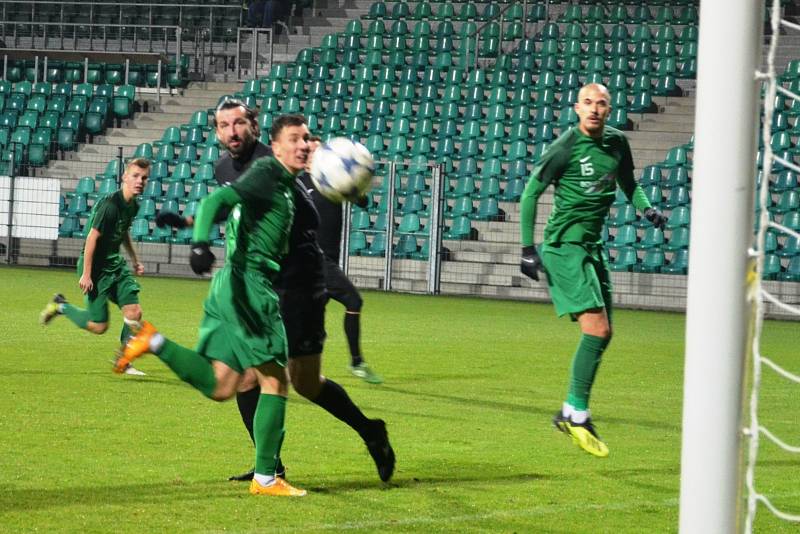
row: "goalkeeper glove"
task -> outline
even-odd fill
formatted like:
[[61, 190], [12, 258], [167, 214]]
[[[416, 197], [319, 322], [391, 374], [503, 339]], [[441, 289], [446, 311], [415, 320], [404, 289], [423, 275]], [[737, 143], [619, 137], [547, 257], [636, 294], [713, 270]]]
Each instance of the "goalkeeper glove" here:
[[650, 222], [657, 228], [663, 230], [669, 218], [665, 216], [657, 209], [651, 207], [644, 210], [644, 217]]
[[215, 255], [209, 250], [209, 243], [205, 242], [198, 242], [193, 244], [192, 242], [190, 254], [190, 265], [194, 273], [200, 275], [209, 272], [215, 260]]
[[176, 213], [167, 211], [160, 211], [156, 216], [155, 220], [156, 224], [159, 228], [163, 228], [167, 226], [173, 227], [179, 229], [187, 228], [187, 224], [185, 219]]
[[539, 271], [543, 271], [541, 258], [539, 256], [535, 246], [527, 246], [522, 248], [522, 253], [520, 263], [520, 271], [528, 277], [536, 281], [539, 281]]

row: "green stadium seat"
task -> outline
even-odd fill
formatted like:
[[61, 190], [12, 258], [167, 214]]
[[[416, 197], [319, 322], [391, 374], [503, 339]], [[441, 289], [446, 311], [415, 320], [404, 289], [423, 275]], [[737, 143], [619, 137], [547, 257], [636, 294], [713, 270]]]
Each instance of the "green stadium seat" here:
[[663, 246], [664, 249], [668, 251], [676, 251], [676, 250], [688, 248], [689, 244], [689, 228], [685, 226], [673, 228], [670, 233], [669, 238]]
[[349, 255], [354, 256], [360, 255], [362, 251], [366, 249], [367, 245], [366, 234], [361, 231], [354, 231], [350, 233], [349, 242]]
[[637, 265], [638, 261], [636, 250], [630, 246], [620, 248], [616, 251], [616, 255], [614, 256], [609, 264], [610, 271], [621, 272], [629, 272]]
[[668, 264], [661, 267], [661, 273], [666, 274], [686, 274], [688, 269], [688, 249], [679, 249], [674, 252]]
[[795, 211], [800, 209], [800, 193], [796, 190], [788, 190], [782, 192], [776, 205], [770, 210], [776, 213], [781, 214]]
[[80, 217], [88, 213], [89, 209], [87, 199], [87, 195], [83, 194], [76, 194], [71, 197], [67, 210], [68, 215], [76, 216]]
[[637, 241], [637, 229], [632, 225], [626, 224], [619, 227], [614, 234], [612, 241], [608, 242], [608, 248], [613, 250], [633, 246]]
[[459, 216], [454, 218], [451, 225], [442, 235], [443, 239], [454, 240], [466, 240], [471, 238], [472, 234], [471, 220], [466, 216]]
[[673, 209], [669, 215], [669, 219], [665, 227], [670, 228], [686, 227], [690, 226], [690, 211], [688, 205], [680, 205]]
[[367, 248], [361, 250], [361, 255], [372, 257], [383, 257], [386, 253], [386, 234], [382, 232], [373, 235], [372, 240]]
[[634, 248], [645, 250], [656, 248], [661, 249], [664, 242], [664, 235], [662, 230], [651, 226], [647, 228], [641, 241], [633, 243]]
[[636, 215], [635, 208], [628, 203], [617, 208], [609, 218], [608, 225], [612, 227], [619, 227], [633, 223], [636, 219]]
[[80, 231], [80, 222], [78, 217], [73, 215], [67, 215], [61, 223], [59, 227], [59, 237], [69, 238], [73, 236], [73, 234]]
[[490, 221], [495, 221], [504, 219], [504, 215], [499, 208], [498, 199], [493, 197], [481, 199], [475, 212], [469, 215], [472, 220]]

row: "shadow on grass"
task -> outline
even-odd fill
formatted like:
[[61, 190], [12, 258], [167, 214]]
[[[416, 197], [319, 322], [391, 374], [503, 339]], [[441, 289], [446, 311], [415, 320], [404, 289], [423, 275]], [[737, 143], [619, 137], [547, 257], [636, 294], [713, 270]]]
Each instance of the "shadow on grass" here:
[[[194, 501], [207, 503], [209, 499], [236, 499], [248, 497], [247, 484], [215, 481], [186, 482], [178, 481], [147, 484], [71, 487], [60, 486], [52, 489], [11, 489], [7, 487], [0, 488], [0, 509], [5, 512], [20, 511], [33, 511], [84, 505], [96, 508], [101, 506], [164, 505], [171, 503]], [[431, 487], [440, 485], [457, 486], [461, 484], [490, 483], [516, 483], [533, 481], [551, 478], [541, 474], [520, 473], [501, 476], [473, 476], [449, 477], [445, 476], [418, 477], [383, 483], [362, 478], [338, 481], [322, 485], [298, 483], [312, 494], [333, 495], [357, 491], [408, 489]]]
[[[392, 386], [382, 385], [379, 390], [419, 398], [424, 398], [447, 401], [453, 403], [481, 409], [496, 409], [500, 411], [538, 415], [544, 416], [549, 422], [557, 408], [550, 407], [543, 408], [527, 403], [516, 403], [499, 401], [488, 398], [472, 398], [436, 393], [424, 392], [416, 390], [410, 390]], [[680, 431], [680, 424], [665, 424], [660, 421], [652, 421], [639, 418], [635, 419], [629, 419], [611, 416], [602, 416], [595, 419], [599, 422], [614, 424], [624, 424], [654, 429]]]
[[362, 479], [341, 481], [320, 486], [308, 485], [304, 486], [310, 493], [333, 494], [376, 488], [385, 490], [400, 489], [423, 489], [429, 486], [438, 486], [442, 485], [455, 486], [462, 484], [474, 485], [479, 484], [529, 482], [539, 480], [551, 479], [552, 477], [545, 475], [533, 473], [520, 473], [505, 475], [495, 475], [487, 474], [479, 476], [470, 476], [469, 473], [476, 473], [473, 471], [464, 471], [464, 476], [439, 476], [404, 478], [393, 480], [388, 483], [374, 483], [366, 482]]
[[108, 505], [113, 506], [137, 504], [165, 504], [170, 502], [193, 501], [208, 501], [210, 495], [215, 499], [224, 498], [237, 498], [249, 495], [245, 485], [214, 481], [201, 481], [190, 483], [178, 481], [150, 484], [106, 485], [79, 487], [66, 487], [58, 485], [51, 489], [32, 488], [18, 489], [0, 488], [0, 510], [7, 511], [32, 510], [41, 510], [81, 505], [95, 507]]

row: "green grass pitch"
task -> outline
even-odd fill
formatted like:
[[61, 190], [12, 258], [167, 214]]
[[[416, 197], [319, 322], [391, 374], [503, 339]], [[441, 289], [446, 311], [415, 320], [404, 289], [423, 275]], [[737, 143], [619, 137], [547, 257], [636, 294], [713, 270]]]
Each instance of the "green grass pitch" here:
[[[578, 336], [575, 324], [557, 319], [549, 305], [464, 298], [366, 293], [362, 329], [365, 358], [387, 379], [383, 386], [369, 386], [348, 374], [341, 305], [328, 305], [329, 338], [323, 361], [324, 372], [343, 385], [368, 416], [385, 418], [399, 460], [392, 484], [381, 485], [364, 446], [350, 429], [293, 392], [290, 398], [283, 455], [291, 482], [310, 491], [304, 500], [250, 497], [245, 484], [226, 482], [227, 477], [252, 466], [252, 451], [234, 402], [212, 403], [178, 380], [155, 356], [142, 359], [139, 365], [148, 377], [115, 376], [109, 367], [122, 319], [112, 310], [112, 328], [102, 337], [79, 331], [63, 316], [44, 329], [37, 324], [38, 312], [56, 290], [80, 303], [74, 272], [3, 267], [0, 276], [0, 532], [50, 531], [91, 532], [552, 532], [675, 532], [678, 520], [684, 315], [621, 310], [615, 312], [615, 336], [601, 366], [592, 401], [596, 424], [612, 453], [604, 461], [583, 453], [550, 427], [550, 418], [564, 396], [569, 364]], [[193, 344], [207, 281], [143, 277], [141, 297], [145, 316], [176, 342]], [[756, 482], [779, 506], [800, 514], [797, 458], [763, 441]], [[799, 387], [765, 372], [761, 415], [766, 425], [789, 442], [798, 443]], [[800, 370], [798, 323], [768, 322], [763, 351], [796, 373]], [[793, 531], [760, 506], [756, 527], [759, 532]]]

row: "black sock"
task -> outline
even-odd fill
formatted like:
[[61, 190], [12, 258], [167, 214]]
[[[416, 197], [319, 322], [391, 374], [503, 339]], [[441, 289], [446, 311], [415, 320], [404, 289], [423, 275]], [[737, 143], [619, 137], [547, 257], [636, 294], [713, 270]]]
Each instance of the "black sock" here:
[[256, 386], [250, 390], [243, 392], [237, 392], [236, 399], [238, 408], [243, 422], [248, 432], [251, 439], [254, 444], [253, 424], [256, 408], [261, 394], [260, 386]]
[[330, 379], [326, 378], [317, 397], [312, 401], [354, 429], [366, 441], [371, 437], [370, 433], [372, 425], [370, 421], [353, 402], [345, 390], [338, 384]]
[[360, 349], [360, 314], [346, 312], [344, 319], [344, 329], [347, 339], [351, 356], [351, 366], [357, 366], [363, 362]]

